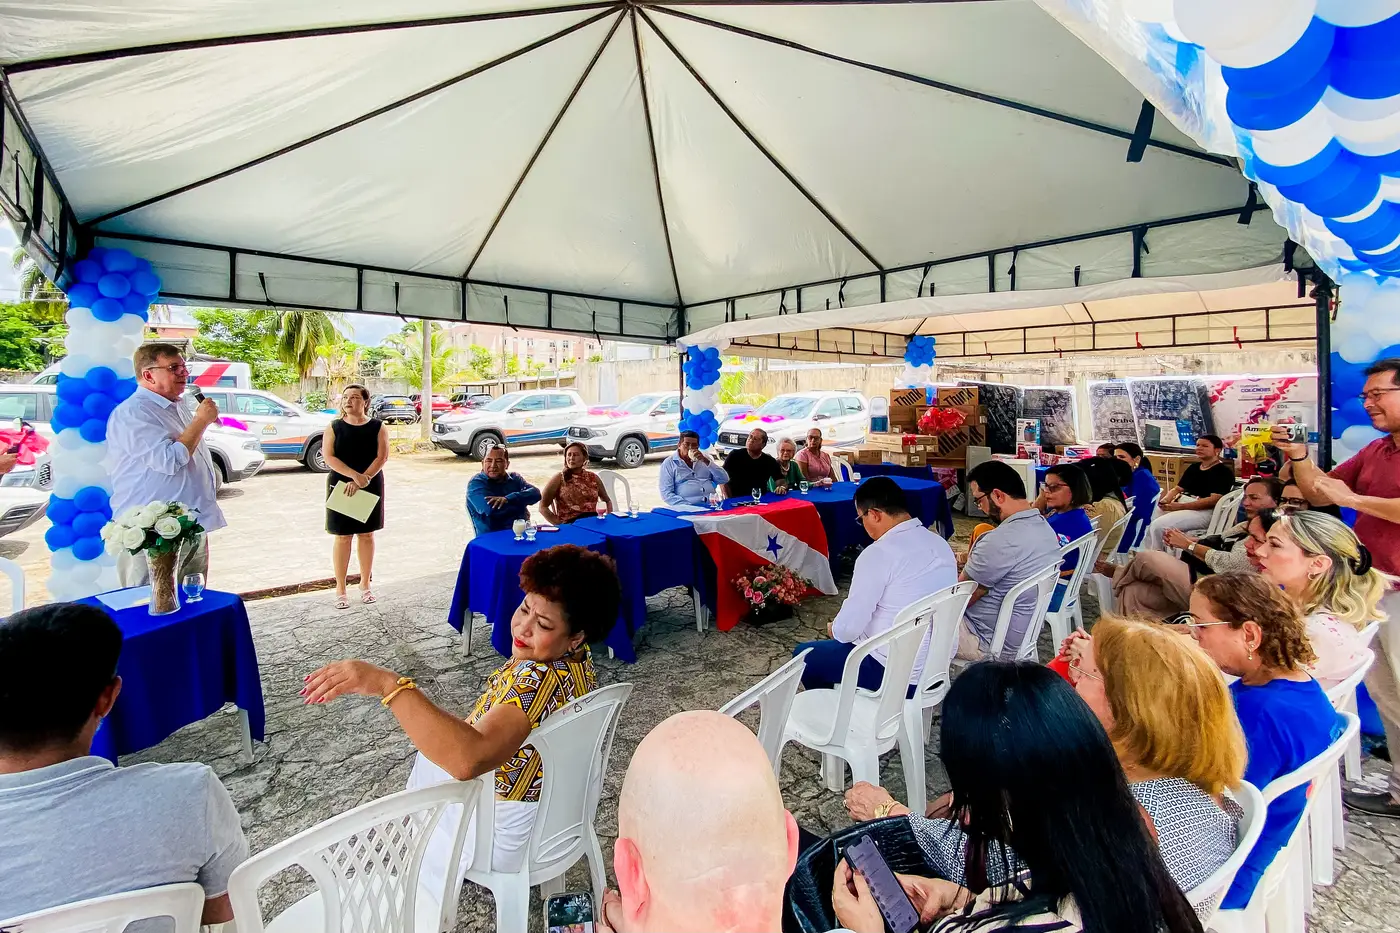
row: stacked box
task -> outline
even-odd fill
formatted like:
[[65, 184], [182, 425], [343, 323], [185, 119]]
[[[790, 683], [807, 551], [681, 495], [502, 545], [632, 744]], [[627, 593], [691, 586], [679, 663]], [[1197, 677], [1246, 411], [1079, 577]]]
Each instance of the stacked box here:
[[853, 463], [857, 465], [878, 465], [884, 461], [885, 452], [876, 448], [860, 448], [854, 451], [853, 459]]
[[918, 421], [930, 407], [924, 404], [906, 405], [897, 407], [891, 406], [889, 414], [889, 427], [892, 432], [913, 432], [917, 430]]
[[1151, 463], [1153, 475], [1158, 481], [1164, 492], [1178, 484], [1182, 474], [1190, 464], [1200, 462], [1194, 455], [1173, 454], [1156, 451], [1146, 451], [1147, 455]]
[[884, 453], [884, 461], [898, 466], [909, 467], [921, 467], [926, 465], [926, 457], [924, 452], [920, 451], [905, 453]]
[[906, 433], [890, 432], [892, 433], [872, 433], [868, 435], [867, 444], [872, 448], [891, 453], [901, 453], [905, 454], [925, 451], [931, 446], [934, 440], [931, 436]]
[[977, 409], [980, 404], [979, 389], [974, 386], [963, 386], [943, 387], [936, 387], [935, 401], [940, 407], [947, 406], [957, 407], [970, 406]]

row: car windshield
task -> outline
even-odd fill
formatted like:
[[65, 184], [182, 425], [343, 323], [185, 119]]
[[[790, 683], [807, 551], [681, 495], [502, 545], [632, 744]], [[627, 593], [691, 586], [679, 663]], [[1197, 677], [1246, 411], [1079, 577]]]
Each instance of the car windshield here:
[[659, 397], [655, 395], [636, 395], [616, 406], [616, 410], [624, 412], [630, 415], [636, 415], [648, 413], [657, 401]]
[[481, 410], [496, 412], [505, 411], [512, 407], [524, 398], [526, 393], [520, 392], [508, 393], [497, 398], [487, 404], [481, 406]]
[[798, 419], [807, 417], [812, 410], [815, 400], [809, 397], [791, 396], [779, 396], [768, 401], [757, 409], [756, 414], [761, 415], [776, 415], [791, 419]]

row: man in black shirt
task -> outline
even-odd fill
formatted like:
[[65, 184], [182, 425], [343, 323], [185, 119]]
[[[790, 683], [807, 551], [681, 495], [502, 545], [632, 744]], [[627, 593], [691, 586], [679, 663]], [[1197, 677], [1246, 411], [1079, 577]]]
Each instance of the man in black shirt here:
[[729, 477], [726, 487], [728, 497], [749, 495], [753, 489], [766, 490], [768, 479], [783, 477], [783, 471], [774, 457], [763, 451], [768, 441], [767, 432], [760, 428], [754, 428], [748, 435], [745, 448], [732, 451], [724, 461], [724, 469]]
[[[1188, 466], [1182, 474], [1177, 485], [1163, 494], [1158, 503], [1156, 516], [1147, 529], [1143, 544], [1144, 549], [1165, 550], [1164, 533], [1172, 527], [1186, 533], [1203, 530], [1209, 526], [1213, 509], [1221, 497], [1233, 489], [1235, 478], [1233, 470], [1221, 457], [1224, 448], [1223, 441], [1215, 435], [1204, 435], [1196, 441], [1195, 450], [1199, 462]], [[1183, 495], [1195, 497], [1193, 501], [1179, 501]]]

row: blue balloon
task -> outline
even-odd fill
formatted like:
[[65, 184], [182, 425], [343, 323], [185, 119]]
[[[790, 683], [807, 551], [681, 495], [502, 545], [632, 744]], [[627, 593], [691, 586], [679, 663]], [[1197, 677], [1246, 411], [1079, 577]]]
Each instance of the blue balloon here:
[[136, 256], [124, 249], [109, 249], [101, 256], [101, 265], [106, 271], [124, 273], [134, 270], [137, 266], [138, 261]]
[[1252, 163], [1253, 173], [1258, 179], [1278, 187], [1296, 185], [1311, 181], [1331, 168], [1344, 151], [1336, 139], [1332, 137], [1317, 155], [1303, 162], [1287, 166], [1277, 166], [1257, 158]]
[[121, 299], [131, 292], [131, 285], [125, 275], [120, 273], [110, 272], [99, 278], [97, 286], [102, 295], [110, 298]]
[[94, 418], [90, 418], [79, 424], [79, 431], [82, 438], [91, 443], [101, 443], [106, 440], [107, 432], [107, 421]]
[[[1232, 90], [1259, 97], [1272, 97], [1295, 93], [1308, 84], [1325, 65], [1332, 50], [1336, 26], [1314, 17], [1304, 33], [1291, 48], [1273, 60], [1257, 66], [1245, 69], [1221, 67], [1222, 78]], [[1312, 101], [1313, 106], [1321, 97], [1320, 90]]]
[[56, 387], [56, 394], [60, 401], [69, 402], [75, 404], [81, 404], [91, 390], [85, 379], [70, 377], [60, 374]]
[[1334, 351], [1330, 356], [1330, 369], [1334, 403], [1346, 399], [1353, 399], [1361, 393], [1367, 377], [1363, 374], [1367, 364], [1353, 364], [1343, 359], [1339, 353]]
[[137, 269], [130, 273], [129, 280], [132, 291], [148, 297], [158, 295], [161, 285], [161, 279], [148, 269]]
[[80, 512], [93, 512], [98, 511], [107, 506], [109, 499], [109, 494], [99, 486], [86, 486], [79, 489], [73, 497], [73, 503]]
[[76, 262], [73, 267], [73, 274], [77, 281], [83, 283], [89, 283], [95, 286], [103, 274], [103, 267], [98, 263], [90, 259], [84, 259]]
[[71, 307], [91, 307], [92, 303], [102, 296], [95, 285], [85, 282], [76, 282], [68, 288], [67, 295]]
[[74, 543], [76, 537], [71, 526], [54, 524], [44, 534], [45, 543], [50, 551], [57, 551], [70, 546]]
[[110, 395], [99, 392], [93, 392], [88, 395], [81, 405], [89, 417], [105, 420], [109, 417], [118, 402]]
[[51, 420], [56, 431], [60, 431], [68, 427], [78, 427], [89, 417], [81, 405], [67, 402], [61, 402], [55, 407]]
[[704, 350], [705, 357], [715, 360], [720, 360], [720, 351], [718, 347], [709, 347]]
[[97, 320], [105, 322], [114, 322], [120, 319], [126, 312], [120, 300], [108, 297], [102, 297], [93, 302], [91, 309], [93, 315]]
[[1356, 250], [1374, 250], [1388, 245], [1400, 237], [1400, 208], [1392, 202], [1384, 202], [1370, 217], [1354, 222], [1346, 223], [1331, 219], [1325, 219], [1325, 224], [1332, 233]]
[[124, 313], [141, 315], [146, 312], [150, 304], [150, 296], [144, 295], [133, 291], [120, 299]]
[[96, 391], [108, 392], [118, 383], [118, 378], [114, 370], [105, 366], [95, 366], [87, 372], [84, 378], [89, 386]]
[[82, 512], [74, 517], [72, 524], [73, 531], [76, 537], [81, 538], [99, 535], [108, 518], [99, 512]]
[[124, 400], [132, 395], [138, 386], [135, 378], [120, 379], [113, 388], [110, 394], [119, 402]]
[[54, 524], [71, 524], [79, 512], [73, 500], [51, 494], [46, 511], [46, 517]]
[[700, 390], [705, 386], [698, 377], [692, 376], [687, 379], [686, 383], [687, 387], [693, 390]]
[[1369, 26], [1337, 29], [1330, 61], [1332, 74], [1331, 83], [1336, 90], [1351, 97], [1374, 100], [1390, 97], [1400, 93], [1400, 14]]
[[108, 248], [98, 246], [91, 249], [87, 254], [85, 258], [101, 265], [105, 256], [112, 251]]
[[697, 360], [703, 356], [703, 351], [697, 346], [690, 346], [687, 350], [687, 355], [690, 360]]
[[72, 544], [73, 555], [80, 561], [92, 561], [101, 556], [104, 550], [104, 542], [97, 536], [78, 537]]
[[1359, 425], [1370, 426], [1371, 420], [1360, 400], [1353, 396], [1347, 396], [1341, 403], [1340, 407], [1334, 410], [1332, 418], [1332, 430], [1334, 435], [1338, 436], [1348, 427]]
[[1378, 175], [1365, 171], [1344, 152], [1325, 170], [1310, 180], [1299, 184], [1279, 186], [1279, 191], [1288, 199], [1304, 205], [1320, 216], [1328, 217], [1344, 216], [1360, 210], [1369, 204], [1379, 190], [1380, 180]]

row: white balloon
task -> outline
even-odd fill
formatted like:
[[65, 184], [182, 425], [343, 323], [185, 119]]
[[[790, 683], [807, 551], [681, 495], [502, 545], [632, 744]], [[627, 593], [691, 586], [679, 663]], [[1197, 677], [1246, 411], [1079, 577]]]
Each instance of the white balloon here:
[[94, 561], [77, 561], [66, 573], [70, 580], [88, 585], [95, 584], [103, 568]]
[[1328, 110], [1320, 102], [1297, 121], [1280, 129], [1265, 131], [1253, 131], [1251, 135], [1254, 152], [1260, 160], [1277, 166], [1291, 166], [1300, 164], [1318, 155], [1332, 139], [1334, 135]]
[[65, 320], [71, 331], [84, 329], [96, 323], [96, 319], [89, 308], [70, 307], [65, 314]]
[[1382, 347], [1373, 335], [1364, 331], [1356, 331], [1347, 334], [1345, 338], [1335, 343], [1336, 352], [1346, 361], [1353, 364], [1368, 363], [1374, 360]]
[[1174, 18], [1184, 34], [1197, 44], [1204, 46], [1209, 54], [1222, 64], [1232, 67], [1252, 67], [1272, 60], [1293, 46], [1307, 28], [1315, 8], [1315, 0], [1233, 0], [1225, 4], [1218, 0], [1174, 0]]
[[1359, 451], [1377, 438], [1386, 436], [1381, 432], [1372, 427], [1363, 425], [1352, 425], [1343, 431], [1341, 438], [1342, 443], [1352, 451]]
[[[116, 566], [115, 558], [110, 558], [111, 564], [103, 564], [102, 571], [97, 580], [97, 592], [107, 592], [121, 587], [121, 583]], [[104, 555], [104, 559], [108, 559], [108, 555]]]
[[70, 569], [78, 563], [77, 559], [73, 554], [71, 548], [63, 548], [51, 553], [51, 566], [54, 573], [59, 574], [63, 573]]
[[135, 371], [133, 362], [129, 354], [115, 363], [112, 367], [119, 379], [130, 379], [135, 377]]
[[1354, 27], [1370, 25], [1380, 22], [1400, 13], [1400, 0], [1316, 0], [1316, 17], [1337, 26]]
[[69, 344], [73, 338], [71, 332], [65, 346], [68, 350], [68, 355], [61, 360], [59, 366], [61, 373], [67, 376], [80, 378], [86, 374], [94, 365], [91, 360], [84, 356], [75, 353]]
[[1139, 21], [1151, 23], [1166, 23], [1174, 18], [1172, 0], [1123, 0], [1123, 6], [1126, 13]]

